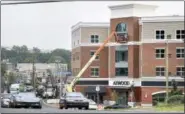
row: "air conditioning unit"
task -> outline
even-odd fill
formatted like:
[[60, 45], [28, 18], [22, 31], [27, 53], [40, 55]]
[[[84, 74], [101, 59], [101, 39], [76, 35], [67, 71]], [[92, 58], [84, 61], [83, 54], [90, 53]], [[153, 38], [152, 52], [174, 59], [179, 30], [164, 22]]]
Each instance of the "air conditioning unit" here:
[[173, 35], [169, 34], [167, 35], [167, 39], [171, 39], [171, 36]]

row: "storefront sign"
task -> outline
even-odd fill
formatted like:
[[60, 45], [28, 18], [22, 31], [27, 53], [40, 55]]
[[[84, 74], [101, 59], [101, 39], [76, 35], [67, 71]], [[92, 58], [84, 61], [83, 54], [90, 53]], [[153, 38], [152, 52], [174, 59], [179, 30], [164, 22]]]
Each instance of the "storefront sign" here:
[[130, 82], [128, 81], [115, 81], [114, 80], [113, 85], [130, 85]]
[[116, 86], [127, 87], [131, 86], [131, 81], [125, 80], [127, 81], [123, 80], [109, 80], [109, 86]]

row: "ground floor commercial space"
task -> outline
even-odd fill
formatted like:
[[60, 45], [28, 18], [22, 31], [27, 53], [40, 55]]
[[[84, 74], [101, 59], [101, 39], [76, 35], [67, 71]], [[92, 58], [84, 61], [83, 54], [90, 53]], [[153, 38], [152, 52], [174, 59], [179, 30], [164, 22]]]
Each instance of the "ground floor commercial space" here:
[[[153, 100], [156, 99], [160, 99], [165, 97], [166, 93], [166, 82], [164, 81], [155, 81], [157, 80], [151, 81], [140, 81], [139, 79], [134, 81], [134, 84], [132, 84], [132, 82], [133, 81], [124, 79], [125, 80], [115, 79], [117, 80], [93, 81], [80, 81], [75, 87], [76, 91], [81, 92], [90, 99], [94, 100], [94, 101], [102, 104], [105, 101], [114, 101], [119, 104], [125, 105], [129, 105], [131, 106], [135, 105], [146, 106], [152, 106], [153, 104]], [[184, 81], [182, 80], [177, 80], [178, 88], [183, 90], [184, 92]], [[169, 92], [172, 88], [172, 85], [170, 81], [169, 82]], [[99, 85], [100, 87], [100, 89], [98, 93], [96, 90], [96, 86]]]

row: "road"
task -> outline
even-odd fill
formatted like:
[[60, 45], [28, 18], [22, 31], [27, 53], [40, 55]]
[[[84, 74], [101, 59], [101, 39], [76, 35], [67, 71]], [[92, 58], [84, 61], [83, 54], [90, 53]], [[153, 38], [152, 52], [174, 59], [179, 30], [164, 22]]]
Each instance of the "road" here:
[[1, 108], [0, 111], [2, 113], [52, 113], [50, 114], [57, 113], [78, 113], [82, 114], [83, 113], [103, 113], [101, 114], [110, 113], [115, 113], [113, 114], [120, 113], [158, 113], [154, 111], [149, 109], [137, 109], [121, 110], [86, 110], [70, 109], [65, 109], [67, 110], [63, 109], [64, 110], [53, 107], [49, 107], [45, 105], [44, 104], [42, 109], [34, 109], [28, 108], [30, 109], [25, 108], [27, 109], [23, 108], [16, 108], [18, 109], [12, 108]]
[[[133, 110], [86, 110], [70, 109], [63, 109], [63, 110], [58, 108], [52, 107], [47, 106], [43, 104], [43, 108], [41, 109], [36, 109], [28, 108], [30, 109], [26, 108], [27, 109], [23, 108], [1, 108], [0, 110], [1, 110], [0, 112], [3, 113], [103, 113], [101, 114], [110, 113], [133, 113], [137, 111]], [[146, 110], [137, 110], [138, 114], [140, 112], [142, 113], [155, 112], [153, 111], [148, 110], [144, 109]]]

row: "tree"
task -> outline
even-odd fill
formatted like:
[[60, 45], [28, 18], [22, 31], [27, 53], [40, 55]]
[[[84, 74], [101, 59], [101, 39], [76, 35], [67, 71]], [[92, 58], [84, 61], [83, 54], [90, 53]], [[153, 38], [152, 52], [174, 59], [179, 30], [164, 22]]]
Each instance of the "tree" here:
[[28, 51], [28, 49], [26, 45], [24, 45], [20, 47], [20, 52], [27, 53]]
[[1, 76], [4, 76], [6, 72], [7, 68], [6, 70], [6, 64], [5, 63], [1, 63]]
[[14, 73], [10, 72], [10, 73], [6, 75], [7, 80], [9, 85], [13, 84], [14, 82], [15, 84], [16, 79], [16, 75]]
[[173, 78], [171, 82], [172, 88], [172, 89], [169, 94], [169, 96], [180, 95], [184, 94], [183, 93], [183, 91], [182, 90], [178, 90], [178, 84]]

